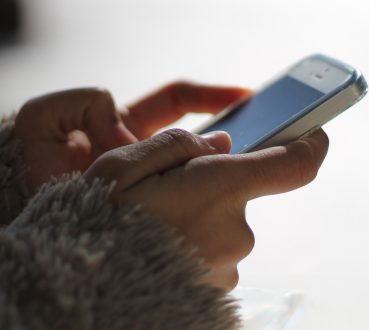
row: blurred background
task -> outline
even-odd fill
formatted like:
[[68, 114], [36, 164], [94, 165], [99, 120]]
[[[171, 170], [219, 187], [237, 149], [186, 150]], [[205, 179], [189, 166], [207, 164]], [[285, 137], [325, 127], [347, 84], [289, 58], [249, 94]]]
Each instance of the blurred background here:
[[[178, 79], [184, 79], [213, 84], [241, 85], [256, 88], [290, 64], [309, 54], [319, 52], [333, 56], [352, 64], [369, 77], [369, 4], [363, 0], [340, 1], [302, 0], [269, 1], [265, 0], [81, 0], [77, 1], [69, 0], [0, 0], [0, 111], [4, 113], [16, 110], [30, 97], [55, 90], [83, 86], [100, 86], [110, 89], [118, 103], [128, 103], [163, 84]], [[369, 329], [369, 157], [368, 153], [369, 131], [369, 96], [361, 102], [325, 126], [331, 141], [330, 151], [315, 182], [297, 191], [277, 196], [266, 197], [250, 202], [247, 208], [247, 218], [256, 235], [256, 246], [252, 253], [240, 266], [240, 284], [244, 287], [261, 289], [281, 296], [296, 291], [305, 302], [292, 329]], [[190, 130], [206, 120], [206, 115], [189, 115], [174, 125]], [[268, 308], [268, 300], [262, 303]]]

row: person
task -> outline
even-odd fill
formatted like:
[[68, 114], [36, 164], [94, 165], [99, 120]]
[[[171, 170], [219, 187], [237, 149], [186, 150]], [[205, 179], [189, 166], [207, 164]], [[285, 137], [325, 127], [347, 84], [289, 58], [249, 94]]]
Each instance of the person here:
[[19, 113], [2, 118], [0, 130], [0, 203], [2, 228], [0, 234], [0, 329], [9, 329], [235, 329], [240, 325], [236, 304], [227, 294], [238, 282], [237, 263], [249, 254], [254, 244], [254, 236], [245, 219], [245, 206], [249, 200], [265, 195], [285, 192], [302, 186], [313, 180], [327, 152], [328, 138], [322, 130], [289, 144], [246, 154], [228, 155], [232, 141], [226, 132], [215, 132], [201, 136], [177, 128], [155, 133], [189, 112], [207, 112], [215, 114], [234, 101], [251, 96], [250, 90], [236, 87], [205, 86], [186, 82], [177, 82], [164, 87], [127, 107], [117, 108], [110, 93], [104, 90], [87, 88], [57, 92], [33, 99], [24, 104]]

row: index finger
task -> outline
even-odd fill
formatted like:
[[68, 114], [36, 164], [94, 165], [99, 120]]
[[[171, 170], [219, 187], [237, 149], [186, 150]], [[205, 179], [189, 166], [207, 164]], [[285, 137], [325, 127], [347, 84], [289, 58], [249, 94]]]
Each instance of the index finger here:
[[315, 178], [328, 150], [329, 141], [324, 131], [320, 129], [312, 135], [306, 138], [293, 142], [286, 146], [278, 146], [246, 154], [204, 156], [208, 158], [202, 163], [201, 158], [194, 159], [192, 166], [197, 162], [205, 164], [199, 167], [197, 174], [200, 177], [194, 179], [198, 182], [204, 182], [201, 186], [206, 190], [206, 194], [212, 193], [223, 196], [232, 196], [235, 201], [247, 201], [261, 196], [281, 193], [296, 189], [309, 183]]
[[141, 139], [148, 138], [159, 129], [179, 119], [185, 114], [189, 112], [202, 113], [206, 112], [216, 114], [230, 104], [241, 98], [248, 98], [251, 94], [250, 90], [237, 87], [225, 87], [201, 85], [184, 82], [177, 82], [166, 86], [156, 91], [135, 103], [131, 104], [122, 113], [122, 117], [125, 124], [134, 135]]

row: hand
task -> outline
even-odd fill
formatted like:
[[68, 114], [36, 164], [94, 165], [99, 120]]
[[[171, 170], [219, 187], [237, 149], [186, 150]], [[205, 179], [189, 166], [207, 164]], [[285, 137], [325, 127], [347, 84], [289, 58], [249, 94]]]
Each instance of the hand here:
[[58, 178], [61, 174], [79, 170], [84, 172], [98, 156], [107, 151], [120, 146], [128, 145], [149, 137], [158, 129], [171, 123], [188, 112], [205, 112], [216, 113], [239, 98], [249, 96], [249, 91], [239, 88], [228, 88], [197, 85], [182, 82], [178, 82], [165, 87], [126, 108], [117, 109], [109, 92], [103, 90], [87, 88], [64, 91], [46, 95], [28, 101], [21, 109], [16, 119], [14, 134], [18, 138], [22, 140], [24, 147], [24, 161], [29, 170], [24, 177], [32, 195], [41, 184], [48, 181], [52, 175]]
[[197, 247], [199, 256], [203, 258], [211, 270], [203, 279], [217, 286], [229, 289], [234, 287], [238, 280], [237, 263], [251, 252], [254, 244], [253, 234], [245, 220], [245, 206], [249, 200], [265, 195], [285, 192], [302, 186], [314, 179], [326, 154], [328, 146], [328, 138], [321, 129], [309, 137], [284, 145], [246, 154], [228, 155], [231, 144], [229, 136], [222, 131], [203, 137], [180, 130], [169, 130], [144, 141], [107, 152], [97, 159], [84, 175], [89, 182], [98, 176], [108, 182], [116, 179], [116, 184], [111, 197], [115, 203], [140, 203], [146, 211], [158, 216], [164, 221], [176, 227], [179, 233], [185, 237], [186, 242]]

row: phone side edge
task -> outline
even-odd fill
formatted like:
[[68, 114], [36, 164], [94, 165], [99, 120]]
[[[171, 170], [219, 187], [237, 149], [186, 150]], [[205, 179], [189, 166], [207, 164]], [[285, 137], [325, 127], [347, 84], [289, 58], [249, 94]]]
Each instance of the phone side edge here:
[[306, 115], [298, 119], [287, 127], [283, 128], [272, 136], [263, 141], [262, 141], [243, 150], [239, 153], [245, 153], [262, 149], [278, 145], [284, 145], [292, 141], [307, 135], [310, 134], [341, 113], [362, 99], [368, 91], [368, 86], [366, 81], [362, 74], [358, 71], [355, 71], [355, 81], [348, 87], [335, 94], [334, 96], [322, 103], [315, 108]]

